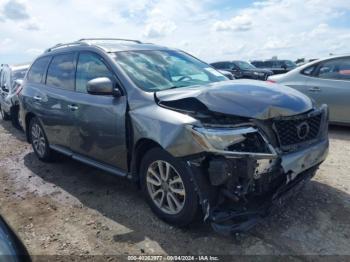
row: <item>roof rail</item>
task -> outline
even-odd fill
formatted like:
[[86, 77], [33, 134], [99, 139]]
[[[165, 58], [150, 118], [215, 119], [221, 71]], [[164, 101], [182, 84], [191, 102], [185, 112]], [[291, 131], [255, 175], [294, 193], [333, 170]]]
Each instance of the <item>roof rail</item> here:
[[50, 48], [46, 49], [44, 53], [50, 52], [56, 49], [64, 47], [77, 46], [83, 45], [85, 46], [89, 44], [83, 42], [77, 41], [76, 42], [64, 43], [60, 43]]
[[86, 41], [123, 41], [132, 42], [136, 43], [141, 44], [142, 42], [138, 40], [127, 39], [119, 38], [83, 38], [78, 40], [79, 42]]

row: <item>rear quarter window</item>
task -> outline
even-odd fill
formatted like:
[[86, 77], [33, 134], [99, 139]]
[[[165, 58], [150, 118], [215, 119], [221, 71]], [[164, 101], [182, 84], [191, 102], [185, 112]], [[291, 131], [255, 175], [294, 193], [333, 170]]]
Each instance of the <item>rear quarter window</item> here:
[[27, 81], [29, 82], [38, 83], [42, 83], [43, 77], [45, 74], [46, 69], [51, 57], [43, 57], [38, 59], [33, 63], [33, 64], [29, 70], [27, 76]]

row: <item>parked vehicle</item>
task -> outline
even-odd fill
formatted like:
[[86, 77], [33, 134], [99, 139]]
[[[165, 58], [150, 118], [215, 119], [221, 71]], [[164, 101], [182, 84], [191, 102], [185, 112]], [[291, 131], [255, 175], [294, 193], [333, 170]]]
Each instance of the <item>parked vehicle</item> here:
[[234, 75], [230, 72], [226, 70], [217, 70], [229, 79], [232, 80], [236, 79], [235, 78]]
[[269, 70], [273, 72], [273, 74], [282, 74], [287, 72], [297, 67], [297, 65], [293, 62], [289, 60], [280, 60], [275, 59], [271, 60], [259, 60], [251, 61], [251, 65], [252, 63], [255, 67]]
[[342, 55], [329, 57], [312, 62], [291, 71], [286, 74], [270, 77], [269, 80], [273, 82], [289, 86], [307, 95], [315, 101], [317, 105], [328, 104], [330, 112], [330, 122], [336, 124], [343, 124], [350, 125], [350, 119], [350, 55]]
[[19, 108], [18, 95], [21, 89], [21, 83], [30, 65], [21, 65], [15, 66], [3, 65], [0, 75], [0, 109], [1, 115], [3, 120], [12, 120], [13, 125], [18, 128], [20, 127], [18, 117]]
[[214, 68], [228, 71], [232, 73], [236, 79], [245, 78], [249, 79], [266, 80], [269, 76], [273, 74], [273, 72], [269, 70], [256, 68], [255, 66], [247, 62], [243, 61], [225, 61], [221, 62], [216, 62], [211, 64]]
[[8, 225], [2, 217], [0, 215], [0, 260], [2, 261], [13, 262], [30, 262], [31, 260], [29, 255], [25, 247], [17, 236], [14, 232]]
[[39, 159], [49, 162], [54, 156], [54, 152], [60, 152], [77, 160], [139, 183], [151, 208], [157, 216], [169, 223], [180, 226], [186, 225], [193, 221], [198, 214], [210, 221], [218, 232], [235, 232], [249, 229], [274, 206], [283, 200], [314, 175], [319, 164], [326, 158], [328, 147], [327, 106], [316, 108], [308, 97], [290, 88], [252, 80], [227, 81], [223, 75], [208, 65], [181, 51], [133, 40], [83, 39], [76, 42], [55, 46], [36, 59], [27, 73], [20, 96], [21, 109], [20, 118], [27, 137]]

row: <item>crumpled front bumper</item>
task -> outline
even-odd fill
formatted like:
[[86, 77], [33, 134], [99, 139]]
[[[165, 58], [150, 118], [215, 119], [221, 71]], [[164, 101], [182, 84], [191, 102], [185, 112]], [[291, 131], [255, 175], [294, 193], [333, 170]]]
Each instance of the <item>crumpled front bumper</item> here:
[[294, 180], [282, 186], [273, 194], [269, 197], [265, 199], [263, 203], [259, 207], [245, 210], [245, 211], [224, 210], [216, 209], [212, 210], [209, 219], [213, 229], [217, 232], [225, 235], [247, 231], [259, 223], [268, 215], [282, 207], [287, 200], [290, 199], [297, 194], [305, 183], [310, 180], [314, 176], [318, 166], [316, 166], [299, 174]]
[[260, 222], [260, 221], [274, 210], [277, 209], [297, 192], [308, 181], [313, 177], [318, 167], [325, 159], [328, 153], [329, 142], [327, 137], [320, 141], [303, 149], [290, 153], [279, 156], [278, 164], [280, 167], [280, 176], [285, 176], [284, 183], [280, 184], [279, 187], [261, 197], [258, 202], [251, 205], [244, 206], [243, 208], [235, 209], [230, 206], [226, 207], [221, 205], [216, 206], [209, 202], [208, 188], [205, 188], [206, 184], [201, 181], [202, 175], [195, 171], [195, 168], [189, 163], [190, 168], [194, 177], [204, 212], [206, 215], [205, 219], [210, 222], [214, 230], [222, 234], [229, 234], [247, 231]]

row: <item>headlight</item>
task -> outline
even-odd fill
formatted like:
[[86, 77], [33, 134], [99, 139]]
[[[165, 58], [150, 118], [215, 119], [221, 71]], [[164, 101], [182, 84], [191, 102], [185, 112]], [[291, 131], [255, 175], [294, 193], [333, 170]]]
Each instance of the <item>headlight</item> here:
[[228, 128], [212, 128], [192, 127], [192, 133], [194, 138], [199, 144], [205, 148], [209, 149], [222, 150], [227, 150], [229, 146], [242, 142], [246, 139], [246, 134], [257, 132], [257, 129], [250, 127]]

